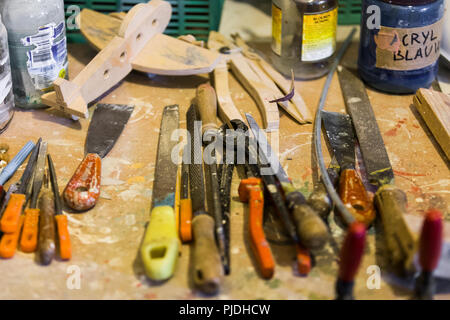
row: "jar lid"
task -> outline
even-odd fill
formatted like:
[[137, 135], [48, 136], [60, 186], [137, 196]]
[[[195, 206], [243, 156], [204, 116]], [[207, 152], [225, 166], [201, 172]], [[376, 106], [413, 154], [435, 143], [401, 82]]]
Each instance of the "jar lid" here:
[[398, 5], [410, 6], [419, 5], [423, 5], [435, 2], [438, 0], [382, 0], [383, 2]]

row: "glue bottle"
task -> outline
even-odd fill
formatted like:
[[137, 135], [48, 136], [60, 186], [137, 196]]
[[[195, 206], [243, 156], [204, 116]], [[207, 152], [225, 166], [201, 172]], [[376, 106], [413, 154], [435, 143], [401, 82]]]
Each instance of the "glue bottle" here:
[[22, 108], [45, 108], [41, 101], [41, 96], [53, 89], [52, 83], [59, 77], [66, 78], [68, 73], [68, 63], [66, 37], [64, 6], [63, 0], [2, 0], [0, 8], [5, 26], [8, 32], [9, 46], [12, 70], [13, 88], [16, 105]]
[[4, 131], [7, 127], [13, 115], [14, 102], [14, 98], [12, 90], [12, 83], [10, 63], [8, 45], [8, 38], [6, 29], [0, 18], [0, 133]]
[[271, 60], [276, 69], [287, 77], [291, 77], [291, 69], [293, 69], [296, 79], [312, 79], [320, 77], [328, 73], [331, 65], [331, 60], [336, 50], [336, 34], [338, 9], [336, 0], [272, 0], [272, 51]]

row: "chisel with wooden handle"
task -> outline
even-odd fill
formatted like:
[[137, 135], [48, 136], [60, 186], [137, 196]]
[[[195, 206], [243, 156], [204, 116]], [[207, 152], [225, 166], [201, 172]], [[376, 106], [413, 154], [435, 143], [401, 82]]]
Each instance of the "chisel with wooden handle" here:
[[62, 200], [60, 195], [58, 186], [56, 173], [54, 165], [52, 158], [49, 153], [47, 157], [48, 162], [49, 174], [52, 187], [54, 202], [54, 207], [55, 213], [54, 218], [56, 223], [57, 229], [57, 234], [59, 249], [60, 258], [63, 260], [70, 260], [72, 256], [72, 249], [69, 231], [68, 228], [68, 221], [67, 216], [63, 213], [62, 208]]
[[407, 212], [406, 208], [407, 200], [406, 194], [394, 185], [394, 173], [368, 96], [363, 81], [350, 71], [343, 67], [338, 67], [338, 74], [340, 83], [348, 113], [351, 117], [359, 143], [367, 174], [370, 183], [379, 188], [375, 195], [375, 205], [381, 217], [386, 245], [390, 265], [402, 272], [413, 271], [413, 259], [417, 245], [417, 240], [405, 221], [404, 216]]
[[221, 288], [224, 274], [224, 269], [222, 265], [220, 254], [216, 243], [215, 234], [215, 221], [211, 214], [205, 210], [205, 192], [203, 168], [202, 141], [201, 125], [199, 122], [195, 105], [192, 105], [187, 112], [187, 128], [190, 135], [191, 143], [191, 162], [189, 171], [190, 181], [190, 190], [192, 202], [192, 209], [194, 217], [192, 224], [193, 230], [193, 283], [197, 289], [206, 294], [217, 294]]
[[160, 131], [155, 169], [155, 177], [153, 185], [153, 198], [151, 207], [150, 220], [145, 233], [140, 249], [140, 254], [146, 274], [150, 279], [158, 281], [169, 279], [174, 273], [179, 253], [180, 242], [178, 237], [174, 207], [175, 207], [175, 196], [178, 170], [177, 159], [172, 159], [172, 152], [177, 145], [177, 141], [171, 139], [172, 134], [179, 128], [179, 109], [178, 105], [164, 107]]
[[44, 188], [43, 187], [39, 201], [40, 216], [39, 227], [38, 246], [39, 260], [42, 265], [49, 265], [54, 258], [56, 249], [55, 238], [55, 222], [54, 218], [55, 214], [55, 209], [54, 198], [51, 189], [49, 189], [49, 176], [48, 172], [45, 176]]

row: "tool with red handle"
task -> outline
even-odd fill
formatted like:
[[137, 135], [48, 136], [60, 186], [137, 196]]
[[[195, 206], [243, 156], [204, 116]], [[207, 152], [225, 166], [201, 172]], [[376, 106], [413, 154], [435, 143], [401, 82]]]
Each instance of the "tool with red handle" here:
[[29, 208], [25, 209], [25, 216], [20, 243], [20, 247], [23, 252], [30, 253], [36, 251], [38, 242], [38, 234], [40, 210], [38, 207], [38, 200], [43, 182], [46, 161], [47, 147], [47, 142], [41, 142], [35, 168], [32, 189], [32, 195]]
[[436, 209], [430, 209], [427, 213], [422, 228], [419, 246], [419, 262], [422, 268], [420, 276], [416, 279], [415, 298], [423, 300], [432, 300], [435, 289], [435, 284], [433, 278], [433, 272], [436, 268], [440, 260], [443, 238], [443, 217], [441, 212]]
[[68, 206], [73, 209], [79, 211], [85, 211], [90, 209], [95, 206], [100, 196], [101, 176], [101, 159], [106, 156], [113, 147], [120, 136], [134, 109], [133, 107], [122, 105], [98, 104], [90, 122], [86, 142], [86, 156], [67, 185], [64, 191], [64, 198]]
[[63, 213], [62, 208], [62, 203], [57, 182], [57, 178], [55, 169], [54, 164], [52, 158], [49, 153], [47, 157], [48, 161], [49, 173], [51, 182], [54, 199], [55, 213], [55, 218], [57, 229], [57, 235], [59, 247], [60, 258], [63, 260], [71, 260], [72, 252], [70, 236], [68, 228], [68, 221], [67, 216]]
[[353, 294], [354, 280], [362, 259], [365, 245], [366, 227], [364, 223], [358, 222], [353, 222], [349, 227], [341, 251], [338, 279], [336, 285], [337, 300], [354, 300]]

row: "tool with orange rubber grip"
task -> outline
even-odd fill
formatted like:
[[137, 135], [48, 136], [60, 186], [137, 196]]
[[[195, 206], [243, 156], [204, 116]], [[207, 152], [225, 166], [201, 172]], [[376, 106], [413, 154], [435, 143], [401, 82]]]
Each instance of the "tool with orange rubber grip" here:
[[[355, 156], [356, 138], [351, 117], [346, 114], [321, 111], [324, 127], [326, 131], [331, 148], [333, 149], [334, 155], [340, 167], [339, 194], [342, 201], [356, 220], [363, 223], [367, 226], [371, 225], [375, 218], [375, 212], [372, 199], [370, 199], [363, 183], [355, 169], [356, 160]], [[348, 221], [343, 221], [348, 224]]]
[[192, 241], [192, 201], [189, 196], [189, 164], [185, 160], [189, 160], [190, 155], [185, 147], [183, 155], [182, 167], [181, 176], [181, 190], [180, 194], [181, 198], [180, 203], [180, 225], [179, 229], [181, 241], [185, 243]]
[[16, 251], [21, 229], [24, 221], [24, 216], [20, 214], [18, 225], [18, 227], [15, 232], [11, 233], [5, 233], [1, 239], [0, 244], [0, 257], [7, 259], [12, 258], [14, 255]]
[[304, 276], [308, 275], [311, 270], [312, 266], [311, 256], [308, 250], [302, 246], [303, 245], [297, 243], [296, 246], [297, 268], [300, 275]]
[[269, 244], [264, 234], [263, 225], [264, 204], [264, 200], [262, 182], [260, 178], [250, 177], [249, 178], [242, 180], [239, 187], [239, 197], [242, 202], [249, 202], [249, 232], [251, 240], [251, 246], [254, 254], [259, 266], [261, 274], [265, 279], [271, 279], [274, 273], [275, 264]]
[[17, 191], [12, 193], [9, 198], [8, 203], [3, 214], [0, 222], [0, 226], [1, 230], [5, 233], [12, 233], [16, 232], [19, 227], [19, 219], [21, 215], [23, 209], [30, 195], [31, 194], [26, 194], [27, 188], [32, 178], [39, 149], [42, 139], [39, 139], [36, 145], [33, 150], [23, 174], [20, 180], [16, 185], [17, 187]]
[[43, 182], [46, 161], [47, 147], [47, 142], [41, 142], [35, 168], [33, 183], [32, 195], [29, 208], [25, 209], [25, 216], [22, 233], [20, 241], [20, 246], [22, 251], [28, 253], [36, 251], [38, 242], [39, 216], [41, 210], [37, 208], [39, 196]]
[[68, 221], [67, 216], [63, 213], [62, 208], [62, 200], [60, 195], [58, 186], [56, 173], [54, 165], [52, 158], [50, 154], [48, 154], [47, 159], [48, 159], [48, 163], [50, 179], [54, 196], [55, 208], [55, 217], [57, 229], [57, 234], [59, 246], [60, 258], [63, 260], [70, 260], [72, 256], [72, 250], [70, 236], [68, 228]]

